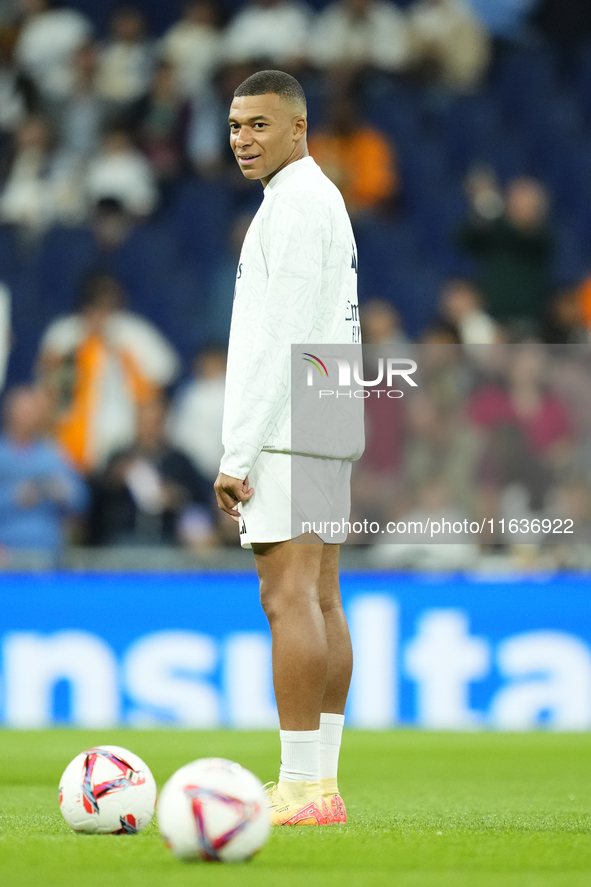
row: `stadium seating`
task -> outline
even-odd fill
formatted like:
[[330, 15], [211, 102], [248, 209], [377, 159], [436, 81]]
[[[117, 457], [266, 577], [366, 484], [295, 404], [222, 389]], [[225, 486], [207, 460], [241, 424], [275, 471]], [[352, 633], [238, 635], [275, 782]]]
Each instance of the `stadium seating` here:
[[[472, 164], [483, 161], [495, 169], [502, 183], [519, 174], [534, 174], [548, 186], [556, 231], [555, 284], [575, 281], [589, 271], [588, 249], [591, 244], [591, 46], [585, 47], [565, 66], [550, 47], [540, 46], [504, 49], [497, 56], [486, 85], [479, 93], [452, 98], [420, 90], [416, 84], [378, 80], [367, 89], [362, 109], [366, 120], [392, 138], [399, 156], [402, 190], [398, 215], [390, 221], [364, 221], [358, 225], [360, 297], [380, 296], [396, 303], [408, 334], [418, 335], [433, 319], [439, 285], [449, 275], [471, 273], [472, 265], [453, 248], [453, 233], [467, 209], [461, 182]], [[0, 277], [13, 289], [15, 344], [8, 375], [13, 383], [30, 377], [39, 334], [53, 316], [72, 309], [81, 277], [89, 268], [106, 267], [121, 275], [133, 309], [140, 311], [162, 327], [178, 348], [187, 366], [193, 352], [208, 336], [208, 287], [215, 274], [215, 257], [226, 254], [230, 221], [250, 201], [255, 209], [259, 194], [236, 195], [226, 183], [188, 178], [179, 183], [154, 220], [141, 224], [122, 247], [105, 255], [98, 252], [93, 235], [88, 229], [60, 228], [50, 231], [36, 244], [20, 242], [12, 228], [0, 228]], [[161, 31], [178, 13], [154, 0], [145, 0], [144, 7], [155, 31]], [[99, 29], [104, 26], [104, 12], [94, 0], [79, 0], [75, 5], [93, 17]], [[310, 86], [312, 121], [320, 120], [323, 95]], [[231, 12], [234, 0], [228, 0], [226, 9]]]

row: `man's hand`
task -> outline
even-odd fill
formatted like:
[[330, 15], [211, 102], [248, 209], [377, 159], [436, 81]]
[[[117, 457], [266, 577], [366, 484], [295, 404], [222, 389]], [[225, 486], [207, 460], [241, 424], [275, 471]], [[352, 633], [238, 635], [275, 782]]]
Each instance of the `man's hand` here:
[[235, 507], [238, 502], [243, 502], [249, 500], [254, 493], [254, 488], [250, 487], [248, 477], [243, 480], [229, 476], [220, 472], [214, 484], [214, 488], [216, 496], [218, 507], [227, 513], [237, 522], [239, 521], [240, 513]]

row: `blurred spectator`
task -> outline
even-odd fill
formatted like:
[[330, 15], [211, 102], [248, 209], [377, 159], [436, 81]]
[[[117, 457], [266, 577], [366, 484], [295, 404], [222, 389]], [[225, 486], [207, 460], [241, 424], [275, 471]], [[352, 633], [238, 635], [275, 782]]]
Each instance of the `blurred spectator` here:
[[584, 281], [580, 287], [567, 287], [555, 294], [548, 306], [548, 314], [544, 331], [544, 341], [550, 344], [582, 344], [591, 342], [591, 281]]
[[360, 317], [363, 343], [367, 345], [402, 344], [409, 342], [402, 328], [399, 314], [392, 304], [382, 299], [371, 299], [360, 306]]
[[225, 58], [233, 63], [251, 61], [270, 63], [285, 68], [297, 68], [308, 54], [308, 43], [310, 36], [311, 10], [303, 3], [296, 0], [251, 0], [238, 11], [226, 30], [224, 48]]
[[129, 238], [134, 229], [136, 220], [125, 208], [120, 201], [114, 198], [101, 198], [96, 204], [92, 210], [89, 221], [90, 227], [95, 239], [97, 248], [99, 253], [107, 253], [118, 250]]
[[61, 164], [53, 150], [51, 134], [47, 122], [39, 116], [29, 116], [20, 124], [15, 135], [12, 156], [8, 166], [8, 172], [0, 197], [0, 219], [4, 222], [21, 226], [24, 232], [31, 235], [38, 235], [57, 219], [68, 221], [79, 212], [79, 193], [72, 178], [69, 164]]
[[147, 157], [157, 176], [162, 180], [174, 178], [182, 171], [185, 154], [186, 137], [189, 118], [189, 106], [179, 93], [177, 77], [174, 67], [166, 61], [161, 61], [157, 67], [148, 94], [137, 102], [131, 114], [139, 146]]
[[558, 465], [563, 464], [565, 453], [569, 451], [572, 432], [572, 424], [561, 398], [548, 388], [548, 359], [543, 347], [536, 343], [509, 347], [506, 369], [506, 386], [495, 383], [486, 383], [473, 394], [469, 407], [470, 418], [479, 426], [488, 428], [507, 423], [515, 425], [522, 429], [527, 447], [530, 453], [539, 455], [552, 464]]
[[[468, 516], [454, 504], [450, 488], [444, 480], [436, 474], [422, 480], [418, 496], [417, 506], [409, 511], [396, 516], [396, 531], [391, 544], [376, 544], [371, 551], [372, 564], [382, 568], [433, 570], [458, 570], [469, 569], [475, 565], [478, 553], [478, 547], [470, 533], [464, 531], [453, 533], [452, 525], [463, 527]], [[423, 533], [418, 532], [419, 527], [430, 528], [435, 523], [443, 531], [433, 539], [428, 529]]]
[[194, 378], [179, 391], [174, 401], [169, 423], [169, 436], [172, 443], [190, 457], [201, 474], [213, 483], [218, 473], [223, 450], [221, 440], [225, 383], [226, 353], [225, 349], [213, 345], [203, 349], [196, 358], [193, 369]]
[[184, 539], [198, 545], [211, 541], [213, 522], [211, 510], [212, 486], [198, 472], [186, 455], [168, 444], [165, 438], [166, 409], [162, 401], [156, 400], [142, 405], [138, 412], [135, 440], [129, 447], [114, 454], [103, 472], [95, 477], [93, 484], [94, 491], [90, 533], [90, 543], [102, 545], [133, 544], [145, 545], [160, 544], [172, 545]]
[[4, 407], [4, 432], [0, 438], [0, 545], [13, 549], [44, 550], [57, 554], [64, 540], [63, 521], [69, 514], [79, 513], [86, 507], [87, 495], [84, 483], [69, 466], [62, 454], [55, 445], [45, 440], [49, 416], [49, 404], [46, 395], [38, 389], [24, 386], [12, 390], [8, 395]]
[[463, 400], [454, 407], [437, 401], [441, 399], [421, 387], [406, 398], [404, 421], [405, 441], [403, 460], [403, 474], [406, 484], [413, 493], [421, 489], [424, 479], [436, 475], [448, 490], [448, 497], [453, 494], [453, 504], [470, 516], [474, 507], [473, 485], [474, 475], [482, 449], [481, 442], [478, 435], [463, 414]]
[[503, 214], [505, 203], [501, 187], [495, 170], [487, 164], [475, 163], [469, 170], [464, 183], [464, 190], [474, 213], [480, 218], [490, 221], [497, 219]]
[[456, 329], [459, 341], [465, 345], [493, 344], [501, 339], [501, 330], [492, 318], [484, 311], [481, 296], [479, 292], [472, 282], [466, 279], [453, 279], [446, 283], [441, 293], [440, 300], [440, 312], [445, 321], [449, 322]]
[[208, 88], [212, 77], [220, 62], [222, 53], [222, 40], [220, 28], [220, 10], [215, 0], [190, 0], [185, 4], [181, 19], [168, 30], [163, 37], [160, 46], [162, 57], [175, 67], [181, 92], [186, 98], [194, 98]]
[[474, 90], [482, 80], [490, 59], [490, 46], [486, 32], [473, 15], [468, 4], [460, 0], [416, 0], [408, 10], [410, 34], [414, 64], [422, 79], [440, 86], [461, 92]]
[[448, 322], [440, 321], [426, 328], [418, 338], [419, 343], [427, 345], [461, 345], [458, 331], [454, 325]]
[[509, 326], [517, 336], [539, 335], [542, 320], [546, 312], [550, 288], [552, 237], [547, 221], [548, 197], [542, 184], [530, 178], [520, 177], [511, 181], [507, 190], [504, 213], [496, 216], [483, 214], [479, 187], [469, 193], [472, 205], [472, 215], [461, 227], [458, 237], [459, 245], [473, 256], [478, 263], [480, 287], [486, 299], [487, 308], [494, 319]]
[[258, 69], [250, 63], [226, 64], [218, 73], [215, 78], [214, 88], [206, 91], [191, 103], [191, 109], [187, 149], [189, 157], [200, 177], [209, 178], [224, 173], [227, 180], [240, 190], [250, 186], [237, 167], [234, 155], [229, 146], [228, 111], [236, 88], [249, 76]]
[[127, 212], [138, 217], [146, 216], [154, 210], [157, 200], [157, 189], [154, 174], [147, 160], [135, 147], [128, 131], [122, 128], [112, 128], [104, 135], [101, 151], [88, 165], [86, 180], [87, 195], [92, 205], [105, 198], [113, 198], [119, 201]]
[[399, 71], [408, 64], [410, 47], [408, 28], [405, 15], [392, 3], [381, 0], [337, 0], [324, 9], [319, 15], [312, 32], [310, 59], [318, 68], [348, 67], [392, 71]]
[[[399, 473], [403, 449], [403, 426], [404, 404], [402, 399], [371, 395], [364, 402], [365, 430], [365, 451], [360, 461], [355, 465], [352, 477], [352, 488], [356, 511], [353, 519], [384, 521], [392, 503], [400, 496], [401, 486]], [[374, 380], [380, 376], [380, 362], [384, 364], [388, 357], [405, 358], [409, 357], [409, 348], [404, 346], [405, 339], [398, 326], [398, 315], [390, 304], [382, 300], [375, 299], [361, 305], [361, 322], [364, 345], [363, 360], [363, 379]]]
[[15, 35], [12, 30], [0, 30], [0, 155], [4, 155], [10, 136], [24, 119], [28, 112], [32, 112], [37, 100], [37, 91], [30, 77], [19, 70], [14, 58], [15, 42]]
[[591, 485], [591, 386], [590, 382], [591, 370], [591, 354], [587, 343], [581, 348], [572, 348], [569, 344], [565, 347], [554, 347], [547, 350], [552, 362], [548, 374], [552, 381], [552, 389], [562, 401], [573, 424], [578, 448], [573, 460], [576, 470], [586, 473], [588, 481]]
[[414, 393], [422, 392], [431, 398], [434, 408], [451, 417], [452, 412], [461, 412], [465, 397], [472, 385], [470, 364], [466, 358], [466, 352], [459, 342], [453, 327], [443, 325], [426, 331], [420, 338], [421, 347], [414, 349], [413, 355], [418, 365], [418, 376], [414, 378], [419, 384], [418, 389], [413, 389]]
[[144, 14], [140, 8], [132, 5], [119, 7], [112, 15], [110, 21], [111, 37], [101, 54], [97, 86], [100, 94], [112, 103], [114, 109], [125, 110], [131, 102], [138, 99], [147, 91], [152, 71], [154, 59], [154, 45], [146, 36], [147, 26]]
[[137, 405], [151, 401], [160, 390], [174, 379], [178, 371], [178, 359], [172, 347], [147, 320], [124, 309], [124, 295], [119, 281], [109, 274], [99, 272], [89, 276], [83, 286], [77, 313], [56, 319], [49, 327], [42, 338], [39, 360], [39, 368], [44, 385], [56, 399], [58, 414], [56, 436], [75, 464], [86, 471], [102, 463], [114, 449], [128, 445], [133, 438]]
[[98, 151], [107, 114], [106, 104], [96, 89], [98, 60], [96, 46], [92, 43], [86, 43], [74, 53], [73, 65], [72, 86], [69, 94], [62, 104], [59, 113], [59, 140], [61, 150], [79, 161], [85, 161]]
[[[366, 443], [363, 457], [355, 466], [352, 478], [352, 487], [356, 510], [356, 519], [370, 518], [379, 522], [385, 520], [391, 504], [402, 493], [399, 473], [403, 449], [403, 428], [404, 402], [398, 399], [369, 396], [364, 402]], [[363, 366], [363, 378], [376, 379], [379, 372], [379, 360], [384, 361], [387, 357], [406, 358], [411, 354], [408, 348], [391, 346], [404, 346], [408, 341], [400, 325], [400, 317], [392, 304], [382, 299], [372, 299], [360, 304], [360, 317], [364, 346], [383, 346], [364, 349]]]
[[57, 4], [52, 0], [20, 0], [20, 6], [25, 18], [19, 37], [16, 49], [16, 56], [22, 70], [32, 78], [42, 95], [49, 101], [59, 100], [66, 96], [71, 88], [72, 78], [72, 62], [75, 52], [91, 37], [92, 27], [88, 19], [81, 12], [68, 8], [56, 8]]
[[371, 210], [391, 211], [400, 186], [395, 149], [386, 135], [363, 123], [353, 101], [346, 98], [337, 98], [330, 103], [325, 127], [313, 133], [309, 140], [309, 152], [325, 173], [341, 191], [350, 215], [354, 217]]
[[467, 413], [472, 422], [486, 434], [486, 444], [477, 474], [480, 501], [478, 519], [502, 516], [513, 518], [527, 517], [543, 508], [554, 478], [568, 465], [572, 455], [573, 425], [562, 399], [547, 387], [548, 361], [544, 349], [535, 343], [521, 346], [509, 346], [505, 368], [505, 380], [485, 382], [473, 394], [468, 404]]

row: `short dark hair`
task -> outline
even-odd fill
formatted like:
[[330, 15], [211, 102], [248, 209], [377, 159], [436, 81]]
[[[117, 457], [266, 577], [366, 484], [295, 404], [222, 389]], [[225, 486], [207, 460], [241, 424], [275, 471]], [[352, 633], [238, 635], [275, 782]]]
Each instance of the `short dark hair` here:
[[301, 104], [307, 108], [305, 93], [299, 81], [292, 76], [282, 71], [276, 70], [264, 70], [251, 75], [238, 86], [234, 93], [234, 97], [257, 96], [272, 93], [292, 102]]
[[125, 302], [122, 285], [118, 278], [107, 270], [98, 269], [87, 272], [81, 282], [77, 308], [79, 312], [98, 306], [103, 302], [105, 296], [118, 302], [121, 308]]

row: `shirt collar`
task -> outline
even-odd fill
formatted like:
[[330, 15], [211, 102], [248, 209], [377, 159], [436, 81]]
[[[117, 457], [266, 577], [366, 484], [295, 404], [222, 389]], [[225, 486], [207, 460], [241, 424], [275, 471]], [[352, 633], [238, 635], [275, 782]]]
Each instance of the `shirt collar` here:
[[288, 178], [294, 173], [306, 168], [316, 165], [314, 160], [311, 156], [307, 156], [289, 164], [281, 170], [272, 178], [264, 189], [264, 195], [266, 196], [268, 192], [270, 193], [274, 191]]

